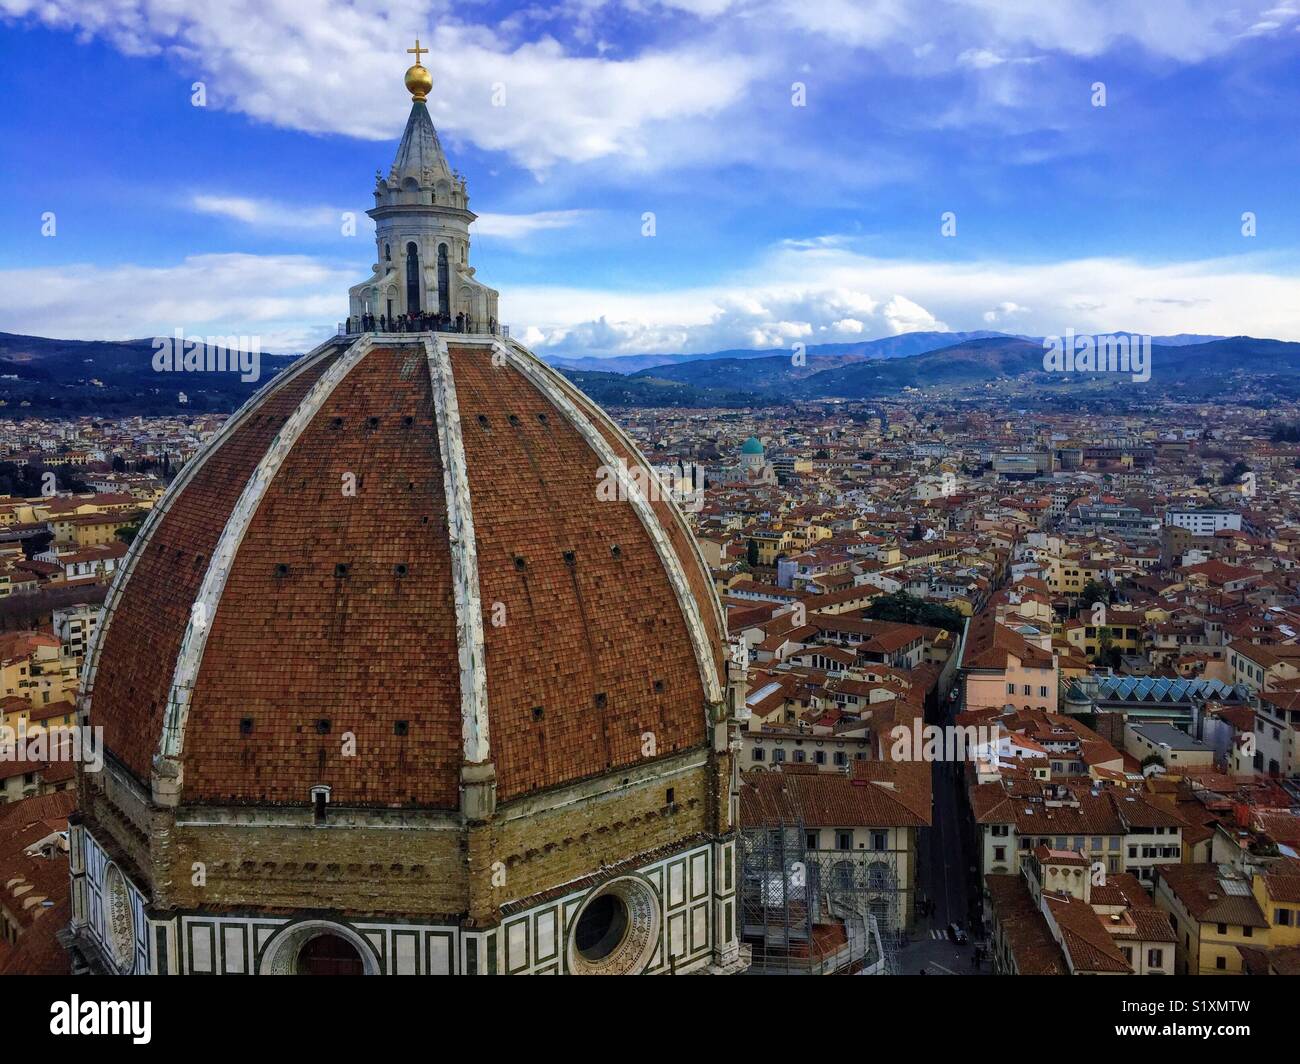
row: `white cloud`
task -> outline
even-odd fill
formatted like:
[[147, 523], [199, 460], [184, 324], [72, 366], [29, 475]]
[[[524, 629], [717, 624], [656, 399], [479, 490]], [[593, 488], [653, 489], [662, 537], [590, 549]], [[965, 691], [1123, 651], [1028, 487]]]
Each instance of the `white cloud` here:
[[312, 207], [294, 206], [256, 198], [195, 193], [188, 200], [189, 207], [198, 212], [226, 218], [260, 229], [323, 229], [342, 225], [342, 212], [328, 207]]
[[[496, 21], [476, 5], [452, 6], [442, 0], [384, 0], [360, 6], [345, 0], [262, 0], [255, 4], [180, 5], [174, 0], [0, 0], [0, 15], [105, 39], [128, 55], [166, 54], [186, 82], [204, 81], [211, 106], [239, 111], [259, 121], [303, 131], [390, 140], [397, 135], [407, 97], [400, 83], [407, 39], [421, 32], [436, 85], [429, 101], [436, 122], [449, 136], [507, 156], [540, 176], [561, 163], [593, 163], [649, 172], [710, 160], [807, 154], [818, 144], [783, 145], [761, 100], [804, 67], [814, 93], [862, 65], [861, 51], [871, 52], [870, 64], [904, 78], [922, 78], [962, 68], [989, 83], [973, 95], [974, 112], [1034, 106], [1036, 95], [1011, 72], [1055, 54], [1090, 58], [1131, 40], [1156, 56], [1192, 63], [1226, 51], [1244, 35], [1292, 22], [1294, 8], [1271, 0], [1166, 0], [1138, 6], [1130, 0], [1095, 0], [1085, 5], [1023, 0], [688, 0], [578, 0], [552, 8], [529, 7]], [[691, 31], [676, 31], [663, 9], [686, 13]]]
[[130, 339], [153, 335], [170, 335], [177, 327], [194, 334], [259, 334], [264, 351], [302, 350], [314, 345], [335, 329], [346, 302], [347, 286], [355, 280], [354, 270], [335, 267], [303, 255], [267, 256], [241, 254], [195, 255], [169, 266], [126, 265], [103, 267], [88, 265], [0, 270], [0, 331], [75, 339]]
[[[968, 330], [1013, 324], [1016, 333], [1061, 335], [1069, 327], [1080, 333], [1127, 329], [1158, 334], [1186, 332], [1258, 336], [1300, 341], [1300, 278], [1270, 269], [1267, 260], [1242, 257], [1157, 265], [1116, 258], [1077, 259], [1048, 265], [991, 261], [961, 263], [874, 259], [847, 249], [799, 247], [789, 244], [776, 247], [756, 264], [719, 284], [645, 294], [543, 286], [515, 286], [502, 293], [502, 319], [529, 330], [530, 343], [543, 350], [572, 355], [716, 350], [739, 346], [786, 346], [796, 338], [811, 343], [876, 338], [914, 330]], [[863, 327], [844, 326], [850, 317]]]
[[1041, 61], [1041, 57], [1006, 57], [985, 49], [967, 49], [957, 56], [958, 65], [964, 66], [979, 70], [983, 70], [1005, 65], [1033, 65]]
[[1133, 40], [1153, 54], [1193, 63], [1230, 49], [1232, 33], [1256, 20], [1255, 13], [1270, 6], [1269, 0], [1226, 5], [1219, 0], [1163, 0], [1159, 3], [1136, 6], [1129, 0], [1093, 0], [1086, 4], [1043, 3], [1039, 0], [966, 0], [966, 19], [958, 22], [1007, 47], [1027, 46], [1081, 56], [1096, 56], [1123, 39]]
[[[852, 46], [885, 51], [893, 45], [906, 45], [911, 56], [942, 62], [944, 56], [997, 59], [1008, 52], [1026, 48], [1080, 56], [1096, 56], [1123, 39], [1133, 40], [1155, 55], [1193, 62], [1232, 48], [1232, 37], [1258, 20], [1273, 5], [1267, 0], [1226, 5], [1220, 0], [1163, 0], [1159, 3], [1134, 5], [1131, 0], [1091, 0], [1087, 3], [1045, 3], [1040, 0], [965, 0], [961, 3], [915, 0], [774, 0], [772, 7], [782, 23]], [[936, 39], [950, 47], [931, 47]]]
[[993, 308], [984, 312], [983, 317], [984, 323], [995, 324], [1028, 314], [1029, 309], [1011, 301], [1003, 301]]
[[[1184, 332], [1269, 337], [1300, 342], [1300, 278], [1270, 268], [1269, 259], [1241, 257], [1157, 265], [1112, 258], [1079, 259], [1045, 265], [988, 261], [961, 263], [877, 259], [845, 248], [778, 245], [754, 264], [715, 285], [676, 288], [650, 293], [544, 285], [502, 286], [502, 320], [538, 351], [565, 355], [708, 351], [737, 347], [775, 347], [877, 338], [915, 330], [965, 330], [1013, 320], [1015, 333], [1055, 335], [1129, 329], [1158, 335]], [[354, 267], [301, 256], [224, 255], [196, 255], [171, 266], [54, 267], [0, 271], [0, 330], [85, 339], [117, 339], [172, 332], [259, 333], [265, 350], [301, 350], [324, 338], [345, 312], [347, 286], [356, 280]]]
[[542, 231], [572, 228], [591, 216], [591, 211], [575, 209], [567, 210], [543, 211], [525, 214], [482, 213], [473, 224], [473, 231], [475, 235], [507, 240], [523, 239]]
[[646, 50], [630, 58], [597, 58], [569, 53], [553, 36], [518, 43], [502, 38], [495, 29], [460, 22], [437, 5], [401, 0], [363, 6], [336, 0], [267, 0], [231, 12], [227, 5], [178, 5], [168, 0], [121, 0], [91, 5], [69, 0], [0, 0], [0, 13], [106, 39], [128, 55], [167, 53], [187, 78], [205, 82], [209, 105], [237, 110], [270, 124], [316, 133], [341, 133], [368, 139], [394, 139], [406, 112], [402, 75], [405, 41], [422, 27], [437, 26], [423, 41], [433, 50], [425, 59], [436, 81], [429, 102], [436, 124], [447, 133], [505, 153], [527, 168], [542, 172], [561, 160], [584, 162], [613, 155], [652, 162], [657, 124], [712, 115], [740, 100], [760, 69], [759, 60], [693, 43], [671, 49]]
[[948, 326], [936, 318], [931, 312], [904, 296], [894, 294], [882, 309], [882, 316], [894, 335], [918, 331], [949, 331]]

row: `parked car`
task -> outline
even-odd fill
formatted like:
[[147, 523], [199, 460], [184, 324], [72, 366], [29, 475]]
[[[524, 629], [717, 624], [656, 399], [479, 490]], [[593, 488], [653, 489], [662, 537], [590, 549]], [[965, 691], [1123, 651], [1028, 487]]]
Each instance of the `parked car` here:
[[952, 940], [958, 944], [964, 945], [968, 942], [968, 937], [962, 926], [955, 922], [949, 925], [949, 933]]

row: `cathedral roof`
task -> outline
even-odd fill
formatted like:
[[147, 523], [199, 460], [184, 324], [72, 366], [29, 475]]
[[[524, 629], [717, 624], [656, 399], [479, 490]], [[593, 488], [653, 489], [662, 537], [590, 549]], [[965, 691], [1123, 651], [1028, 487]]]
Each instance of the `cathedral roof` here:
[[409, 178], [422, 187], [434, 186], [440, 180], [453, 181], [453, 176], [426, 105], [422, 100], [412, 102], [412, 108], [389, 175], [389, 182], [401, 187]]
[[186, 467], [147, 519], [115, 581], [88, 665], [82, 698], [111, 755], [147, 788], [152, 772], [179, 773], [182, 803], [310, 804], [312, 786], [329, 785], [331, 805], [455, 809], [462, 765], [492, 761], [501, 801], [706, 745], [708, 704], [719, 701], [725, 626], [708, 575], [679, 509], [651, 493], [602, 494], [597, 488], [610, 469], [649, 485], [646, 461], [617, 426], [570, 383], [516, 344], [485, 337], [418, 335], [330, 341], [277, 377], [242, 408]]
[[744, 454], [764, 454], [764, 449], [762, 443], [755, 437], [751, 436], [742, 444], [741, 451]]

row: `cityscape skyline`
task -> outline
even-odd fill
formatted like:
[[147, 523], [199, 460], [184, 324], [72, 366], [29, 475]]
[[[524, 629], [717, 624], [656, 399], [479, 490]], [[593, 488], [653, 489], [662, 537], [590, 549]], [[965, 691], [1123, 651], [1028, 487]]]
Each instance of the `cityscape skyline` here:
[[[20, 149], [0, 192], [0, 433], [0, 976], [850, 975], [872, 977], [869, 1007], [909, 998], [967, 1032], [1006, 983], [919, 994], [888, 976], [1176, 976], [1180, 981], [1035, 983], [1015, 992], [1089, 1037], [1248, 1039], [1289, 1014], [1241, 1015], [1280, 986], [1216, 977], [1300, 975], [1300, 237], [1293, 192], [1300, 0], [1238, 6], [1008, 0], [569, 0], [553, 7], [396, 0], [374, 12], [337, 0], [183, 9], [163, 0], [0, 0], [0, 133]], [[193, 1020], [221, 1015], [237, 979], [153, 1015], [150, 981], [20, 983], [19, 1021], [60, 1034], [193, 1038]]]

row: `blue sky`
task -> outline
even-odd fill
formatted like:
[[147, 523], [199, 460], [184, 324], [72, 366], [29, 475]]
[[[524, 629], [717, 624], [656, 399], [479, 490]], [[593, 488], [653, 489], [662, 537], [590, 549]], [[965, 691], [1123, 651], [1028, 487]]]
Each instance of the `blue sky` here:
[[[366, 210], [375, 169], [388, 167], [410, 103], [400, 81], [415, 34], [431, 47], [432, 113], [479, 214], [473, 258], [481, 277], [502, 291], [502, 319], [543, 354], [610, 354], [869, 339], [915, 328], [1248, 333], [1300, 340], [1300, 126], [1300, 0], [1046, 3], [1017, 0], [709, 0], [541, 5], [313, 0], [212, 3], [192, 13], [167, 0], [118, 0], [90, 6], [65, 0], [0, 0], [0, 139], [8, 165], [0, 167], [0, 330], [90, 339], [190, 331], [260, 333], [269, 349], [298, 349], [322, 337], [345, 312], [347, 285], [365, 276], [374, 256]], [[340, 234], [342, 212], [360, 215], [357, 236]], [[956, 236], [941, 236], [941, 215], [955, 213]], [[203, 82], [208, 105], [191, 105], [193, 83]], [[1241, 233], [1246, 211], [1256, 215], [1256, 236]], [[655, 235], [641, 235], [644, 212], [655, 214]], [[42, 236], [43, 214], [54, 212], [55, 236]]]

